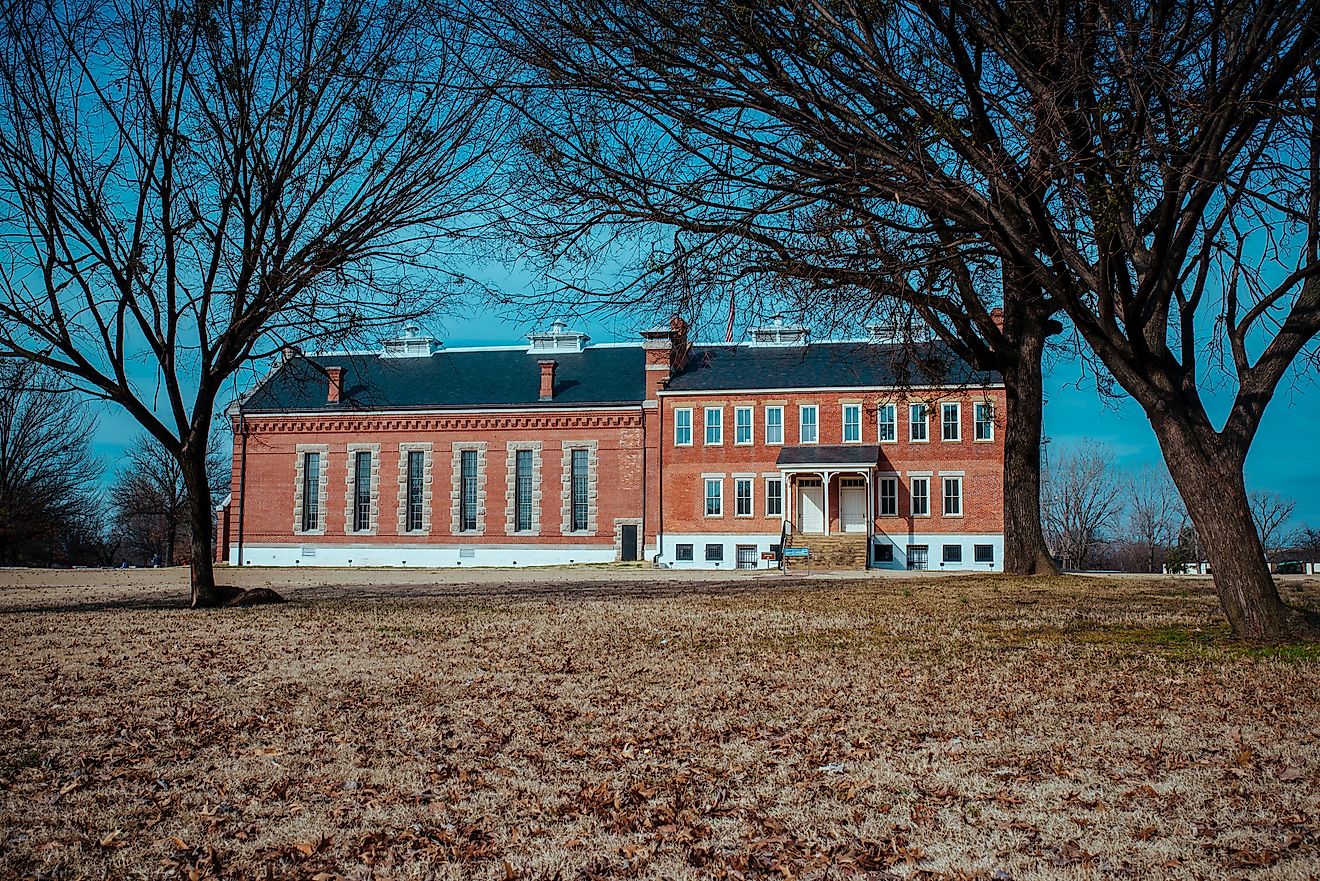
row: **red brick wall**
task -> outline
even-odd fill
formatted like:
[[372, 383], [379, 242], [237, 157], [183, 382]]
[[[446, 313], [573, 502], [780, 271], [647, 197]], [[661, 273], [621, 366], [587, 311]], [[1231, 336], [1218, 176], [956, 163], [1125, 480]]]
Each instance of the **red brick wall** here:
[[[643, 501], [643, 429], [640, 409], [574, 413], [502, 414], [424, 417], [335, 416], [331, 417], [248, 417], [247, 485], [243, 531], [245, 544], [312, 541], [318, 544], [355, 543], [374, 539], [346, 531], [348, 444], [380, 444], [378, 523], [375, 539], [387, 543], [456, 544], [614, 544], [615, 518], [641, 518]], [[597, 441], [597, 528], [595, 536], [562, 534], [562, 445], [563, 441]], [[539, 536], [506, 533], [507, 443], [541, 441], [541, 519]], [[452, 445], [470, 441], [486, 442], [486, 513], [484, 534], [453, 536], [451, 519]], [[398, 532], [399, 443], [432, 443], [433, 474], [430, 534]], [[329, 444], [327, 502], [322, 513], [326, 534], [305, 539], [294, 532], [294, 500], [298, 444]], [[235, 445], [231, 539], [237, 541], [240, 461]]]
[[[761, 533], [778, 531], [778, 518], [764, 516], [764, 473], [776, 471], [781, 446], [765, 444], [765, 406], [781, 403], [784, 407], [784, 439], [787, 446], [799, 445], [799, 405], [816, 404], [818, 409], [818, 444], [831, 445], [843, 443], [843, 402], [862, 403], [861, 444], [877, 444], [877, 404], [897, 404], [897, 442], [882, 444], [879, 471], [899, 471], [899, 517], [875, 517], [876, 530], [892, 534], [907, 532], [1002, 532], [1003, 389], [913, 392], [903, 396], [882, 395], [875, 392], [776, 392], [749, 394], [663, 395], [664, 523], [665, 532]], [[939, 471], [963, 471], [963, 517], [945, 518], [939, 500]], [[930, 517], [911, 517], [908, 471], [931, 471]], [[988, 400], [994, 405], [996, 428], [993, 442], [973, 442], [973, 402]], [[725, 474], [723, 517], [704, 516], [704, 472]], [[755, 473], [752, 518], [734, 516], [734, 473]], [[908, 402], [924, 402], [931, 406], [928, 443], [909, 442]], [[942, 442], [938, 403], [961, 401], [961, 442]], [[721, 446], [704, 445], [704, 409], [710, 406], [723, 407], [724, 440]], [[754, 406], [752, 446], [734, 444], [736, 406]], [[675, 410], [692, 408], [692, 447], [674, 446]], [[838, 529], [838, 484], [831, 490], [831, 529]], [[875, 511], [879, 511], [877, 480]]]

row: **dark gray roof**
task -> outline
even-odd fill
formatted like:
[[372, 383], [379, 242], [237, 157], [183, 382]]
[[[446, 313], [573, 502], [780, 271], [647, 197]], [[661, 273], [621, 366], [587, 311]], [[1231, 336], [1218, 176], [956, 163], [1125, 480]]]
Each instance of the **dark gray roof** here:
[[[429, 356], [386, 358], [374, 353], [297, 356], [282, 365], [241, 405], [244, 412], [501, 407], [639, 404], [645, 397], [644, 353], [640, 346], [590, 346], [580, 352], [529, 353], [524, 349], [444, 349]], [[538, 361], [550, 359], [557, 362], [554, 400], [546, 402], [539, 401], [540, 373]], [[344, 394], [340, 404], [327, 403], [328, 380], [324, 368], [343, 367]]]
[[777, 462], [778, 466], [813, 465], [847, 465], [874, 466], [878, 464], [881, 448], [877, 445], [847, 444], [849, 445], [819, 445], [787, 446], [781, 449]]
[[695, 345], [685, 368], [668, 382], [667, 391], [699, 391], [857, 387], [983, 386], [1003, 382], [998, 372], [977, 371], [941, 343], [909, 345], [856, 342], [819, 342], [801, 346]]

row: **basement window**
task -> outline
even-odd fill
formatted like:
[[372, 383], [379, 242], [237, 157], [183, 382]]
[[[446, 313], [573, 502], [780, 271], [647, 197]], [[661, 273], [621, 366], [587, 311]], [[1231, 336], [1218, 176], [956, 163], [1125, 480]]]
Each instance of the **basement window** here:
[[678, 561], [692, 561], [694, 558], [694, 545], [690, 544], [677, 544], [675, 547], [675, 559]]

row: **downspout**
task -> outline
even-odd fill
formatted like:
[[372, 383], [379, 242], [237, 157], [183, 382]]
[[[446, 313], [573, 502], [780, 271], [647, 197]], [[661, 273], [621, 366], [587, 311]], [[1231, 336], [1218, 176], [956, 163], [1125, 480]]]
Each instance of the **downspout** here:
[[243, 560], [244, 538], [244, 514], [246, 497], [245, 486], [247, 442], [247, 432], [244, 414], [240, 408], [239, 413], [240, 437], [240, 455], [239, 498], [236, 552], [237, 559], [235, 565], [240, 566], [244, 565]]
[[664, 556], [663, 499], [663, 454], [665, 433], [663, 421], [663, 398], [657, 393], [656, 397], [658, 417], [657, 460], [658, 492], [657, 491], [658, 511], [657, 534], [657, 548], [656, 563]]

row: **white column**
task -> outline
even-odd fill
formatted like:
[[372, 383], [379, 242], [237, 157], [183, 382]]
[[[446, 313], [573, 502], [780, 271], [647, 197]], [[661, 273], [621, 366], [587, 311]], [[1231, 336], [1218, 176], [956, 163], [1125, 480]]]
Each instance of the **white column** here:
[[830, 535], [830, 486], [831, 472], [822, 472], [823, 496], [823, 505], [824, 509], [823, 518], [823, 532], [826, 536]]

